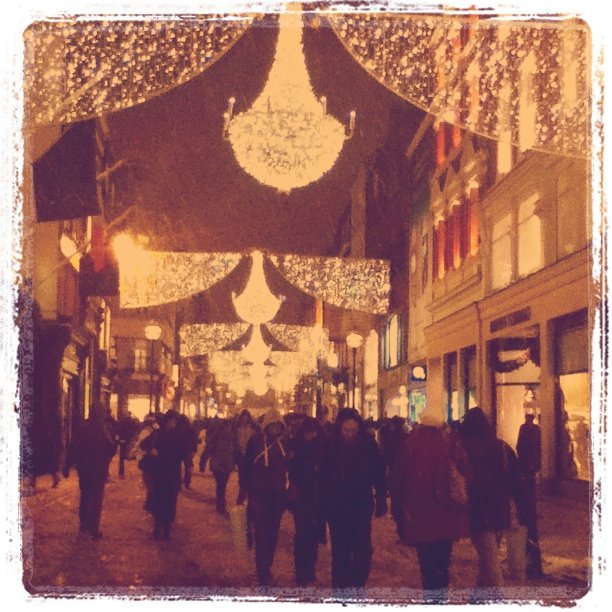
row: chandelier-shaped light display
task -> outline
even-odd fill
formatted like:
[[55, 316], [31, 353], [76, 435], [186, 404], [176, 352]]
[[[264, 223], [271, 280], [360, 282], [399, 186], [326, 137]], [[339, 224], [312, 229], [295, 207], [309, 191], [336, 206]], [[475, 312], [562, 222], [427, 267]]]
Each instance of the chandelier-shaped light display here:
[[[312, 90], [303, 52], [302, 40], [303, 30], [301, 12], [290, 9], [280, 14], [279, 23], [280, 28], [274, 61], [263, 90], [249, 110], [232, 117], [235, 99], [230, 97], [228, 110], [225, 114], [225, 131], [233, 149], [237, 161], [244, 170], [261, 183], [285, 193], [316, 181], [333, 167], [347, 137], [344, 126], [332, 116], [327, 113], [326, 98], [317, 99]], [[353, 110], [350, 115], [349, 138], [354, 130], [355, 114]]]
[[263, 254], [259, 251], [253, 251], [251, 254], [252, 264], [250, 276], [246, 287], [243, 293], [239, 297], [232, 291], [232, 299], [236, 312], [240, 319], [257, 326], [272, 320], [277, 313], [283, 300], [270, 292], [266, 280], [263, 265]]
[[245, 361], [255, 364], [263, 364], [271, 353], [271, 347], [264, 342], [261, 331], [261, 327], [258, 325], [253, 327], [250, 339], [247, 345], [242, 349], [242, 354]]

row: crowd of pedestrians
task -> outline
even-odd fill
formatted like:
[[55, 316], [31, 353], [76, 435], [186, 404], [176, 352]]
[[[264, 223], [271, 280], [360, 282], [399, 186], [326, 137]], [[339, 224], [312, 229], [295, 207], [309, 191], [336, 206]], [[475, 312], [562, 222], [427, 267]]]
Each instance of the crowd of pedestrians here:
[[200, 435], [204, 433], [204, 446], [197, 465], [202, 472], [209, 466], [216, 483], [216, 512], [229, 520], [226, 486], [233, 471], [237, 472], [239, 493], [232, 508], [243, 508], [246, 515], [244, 535], [248, 548], [254, 548], [255, 569], [260, 586], [273, 585], [272, 570], [282, 515], [287, 509], [293, 514], [295, 577], [298, 586], [315, 584], [318, 546], [330, 541], [333, 589], [363, 589], [368, 581], [373, 553], [372, 520], [388, 514], [388, 499], [400, 544], [415, 547], [424, 591], [433, 601], [446, 601], [449, 582], [449, 569], [455, 540], [470, 537], [479, 558], [478, 586], [495, 590], [503, 585], [499, 547], [504, 537], [512, 579], [519, 585], [528, 570], [530, 577], [542, 576], [535, 504], [535, 478], [540, 467], [539, 428], [528, 415], [519, 437], [518, 454], [497, 436], [481, 408], [469, 409], [461, 422], [448, 426], [443, 412], [429, 405], [410, 429], [402, 418], [387, 419], [377, 424], [365, 422], [355, 409], [341, 409], [332, 424], [327, 409], [320, 410], [316, 419], [302, 416], [290, 423], [274, 408], [256, 422], [246, 409], [233, 420], [216, 418], [198, 426], [172, 409], [161, 415], [149, 415], [139, 428], [132, 422], [116, 422], [98, 406], [79, 428], [69, 450], [64, 475], [74, 463], [80, 483], [80, 529], [98, 540], [101, 536], [100, 518], [104, 488], [112, 455], [120, 448], [120, 478], [124, 473], [124, 460], [133, 458], [138, 463], [147, 495], [144, 508], [153, 518], [153, 538], [170, 539], [181, 485], [189, 488]]

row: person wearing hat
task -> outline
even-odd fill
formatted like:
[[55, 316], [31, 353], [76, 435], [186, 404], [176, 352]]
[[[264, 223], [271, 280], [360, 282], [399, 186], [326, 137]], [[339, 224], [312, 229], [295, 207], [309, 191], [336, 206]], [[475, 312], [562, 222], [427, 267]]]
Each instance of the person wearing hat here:
[[321, 496], [324, 514], [329, 526], [332, 557], [332, 585], [334, 589], [361, 588], [365, 586], [370, 573], [372, 553], [371, 523], [373, 511], [378, 518], [387, 512], [386, 496], [387, 492], [383, 459], [375, 439], [366, 432], [361, 416], [355, 409], [346, 408], [339, 411], [332, 436], [327, 440], [321, 467]]
[[287, 453], [283, 436], [285, 427], [281, 414], [273, 408], [265, 414], [262, 423], [262, 431], [252, 436], [248, 441], [243, 469], [243, 476], [237, 502], [239, 506], [248, 498], [248, 506], [247, 513], [254, 526], [255, 536], [255, 555], [256, 571], [260, 586], [269, 586], [271, 582], [271, 570], [278, 538], [282, 514], [286, 505]]
[[420, 569], [422, 584], [427, 600], [443, 602], [447, 599], [450, 560], [454, 541], [468, 535], [467, 512], [467, 492], [464, 487], [465, 498], [460, 502], [452, 499], [449, 493], [451, 465], [456, 466], [462, 474], [459, 478], [469, 474], [467, 458], [456, 435], [447, 432], [445, 415], [437, 406], [430, 404], [419, 415], [418, 422], [402, 441], [395, 456], [390, 476], [391, 512], [396, 523], [398, 536], [402, 544], [415, 547]]

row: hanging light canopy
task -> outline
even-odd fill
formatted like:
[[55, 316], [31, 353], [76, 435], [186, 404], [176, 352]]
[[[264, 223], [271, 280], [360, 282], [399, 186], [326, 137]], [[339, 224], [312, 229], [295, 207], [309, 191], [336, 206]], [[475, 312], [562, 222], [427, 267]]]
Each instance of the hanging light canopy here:
[[345, 140], [353, 134], [355, 122], [355, 110], [350, 113], [348, 136], [343, 125], [327, 112], [327, 99], [323, 96], [318, 100], [312, 90], [304, 56], [302, 43], [303, 29], [301, 8], [300, 4], [292, 4], [279, 17], [279, 34], [274, 61], [263, 90], [250, 109], [233, 117], [235, 98], [230, 98], [227, 111], [224, 115], [224, 131], [232, 147], [237, 161], [243, 169], [261, 183], [285, 193], [316, 181], [333, 167], [342, 149]]
[[232, 291], [232, 300], [237, 314], [242, 320], [257, 326], [272, 320], [277, 313], [283, 300], [270, 292], [266, 280], [263, 265], [263, 254], [259, 251], [254, 251], [251, 253], [252, 265], [250, 276], [246, 287], [243, 293], [239, 297]]

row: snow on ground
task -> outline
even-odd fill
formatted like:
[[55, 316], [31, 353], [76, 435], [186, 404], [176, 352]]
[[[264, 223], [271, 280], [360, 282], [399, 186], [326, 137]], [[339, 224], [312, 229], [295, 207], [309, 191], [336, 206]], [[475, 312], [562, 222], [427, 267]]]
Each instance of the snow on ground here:
[[[338, 596], [330, 590], [330, 545], [319, 546], [316, 587], [304, 590], [295, 586], [292, 551], [293, 524], [291, 514], [284, 513], [273, 571], [276, 587], [273, 592], [259, 590], [256, 585], [252, 552], [245, 548], [244, 541], [233, 536], [230, 522], [214, 511], [214, 480], [210, 472], [194, 472], [191, 490], [182, 490], [179, 497], [177, 518], [170, 541], [155, 541], [152, 536], [152, 519], [143, 509], [144, 492], [136, 462], [126, 462], [126, 480], [118, 479], [116, 460], [111, 467], [111, 477], [106, 489], [101, 527], [105, 537], [96, 542], [78, 532], [78, 481], [74, 472], [54, 490], [49, 476], [40, 478], [35, 492], [25, 492], [22, 503], [24, 587], [32, 596], [63, 597], [78, 594], [112, 594], [151, 598], [166, 597], [205, 599], [215, 596], [247, 598], [264, 595], [283, 598], [318, 601]], [[591, 564], [590, 551], [591, 518], [588, 508], [565, 498], [542, 497], [539, 505], [541, 542], [546, 580], [509, 586], [498, 596], [508, 600], [524, 600], [566, 604], [582, 597], [588, 590]], [[421, 596], [419, 571], [414, 549], [398, 545], [393, 520], [388, 516], [373, 520], [374, 553], [370, 578], [365, 593], [352, 594], [362, 600], [381, 602], [418, 602]], [[477, 565], [476, 553], [468, 539], [455, 543], [451, 568], [451, 601], [473, 602]], [[230, 479], [227, 497], [230, 509], [237, 495], [237, 478], [234, 473]]]

